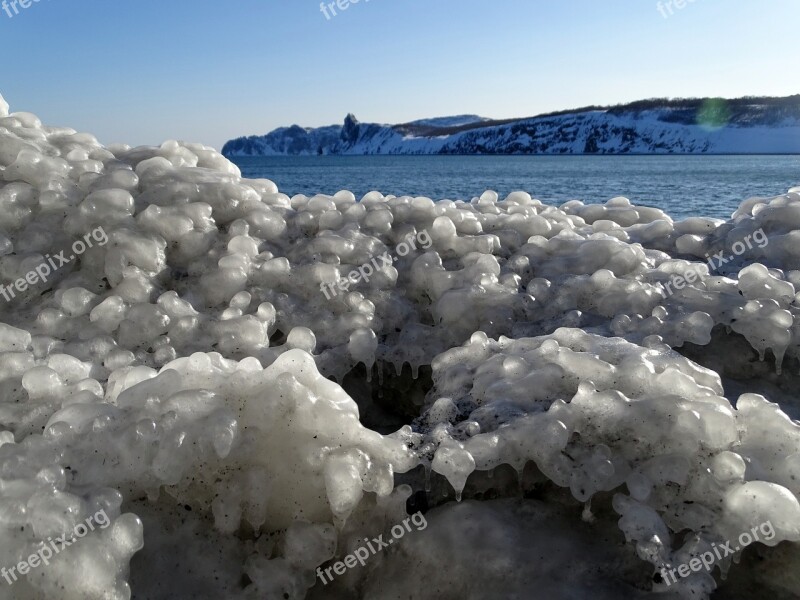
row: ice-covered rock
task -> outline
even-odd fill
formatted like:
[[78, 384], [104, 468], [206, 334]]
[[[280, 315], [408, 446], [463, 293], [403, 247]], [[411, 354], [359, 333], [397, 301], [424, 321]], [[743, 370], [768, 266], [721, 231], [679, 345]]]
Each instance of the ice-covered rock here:
[[[224, 598], [365, 597], [456, 597], [477, 589], [510, 597], [528, 583], [567, 598], [571, 582], [549, 575], [549, 563], [523, 564], [528, 554], [548, 551], [556, 538], [560, 557], [582, 548], [579, 588], [693, 598], [706, 597], [732, 565], [730, 559], [667, 588], [658, 573], [770, 520], [773, 530], [765, 565], [797, 565], [800, 536], [800, 426], [794, 421], [800, 362], [800, 190], [745, 201], [728, 222], [700, 217], [675, 222], [663, 212], [618, 196], [601, 205], [548, 206], [521, 191], [501, 198], [491, 190], [467, 202], [353, 193], [287, 197], [272, 181], [243, 179], [238, 168], [209, 147], [172, 140], [157, 147], [102, 146], [89, 134], [44, 125], [30, 113], [12, 113], [0, 96], [0, 521], [0, 568], [16, 568], [13, 586], [0, 581], [0, 598], [128, 598], [139, 589], [149, 597], [202, 593]], [[414, 506], [437, 506], [431, 527], [327, 589], [316, 572], [402, 520]], [[102, 509], [109, 522], [38, 569], [18, 568], [47, 538], [67, 533]], [[619, 546], [589, 552], [578, 527], [593, 522]], [[599, 567], [621, 561], [633, 566], [599, 582]], [[545, 500], [484, 501], [520, 491]], [[463, 571], [444, 570], [437, 561], [450, 552]], [[182, 576], [163, 567], [162, 555], [173, 556]], [[494, 561], [482, 568], [482, 542]], [[499, 576], [508, 564], [517, 570], [512, 578]]]

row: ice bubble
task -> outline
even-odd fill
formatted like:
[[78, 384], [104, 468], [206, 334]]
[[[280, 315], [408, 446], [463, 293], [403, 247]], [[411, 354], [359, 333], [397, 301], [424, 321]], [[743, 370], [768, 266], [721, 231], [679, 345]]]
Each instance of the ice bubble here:
[[61, 305], [65, 312], [71, 316], [80, 316], [88, 313], [91, 309], [93, 302], [97, 295], [83, 288], [72, 288], [65, 291], [61, 296]]
[[453, 487], [456, 493], [456, 498], [460, 500], [468, 476], [474, 471], [476, 466], [475, 461], [471, 454], [462, 448], [454, 446], [442, 446], [437, 450], [431, 466], [434, 471], [446, 477]]
[[0, 323], [0, 352], [17, 352], [26, 350], [30, 347], [32, 339], [31, 334], [24, 330], [19, 329], [5, 323]]
[[738, 527], [743, 531], [769, 523], [774, 529], [774, 538], [759, 540], [768, 545], [775, 545], [784, 540], [800, 541], [800, 505], [796, 496], [784, 487], [766, 481], [751, 481], [737, 486], [729, 491], [725, 499], [725, 508]]

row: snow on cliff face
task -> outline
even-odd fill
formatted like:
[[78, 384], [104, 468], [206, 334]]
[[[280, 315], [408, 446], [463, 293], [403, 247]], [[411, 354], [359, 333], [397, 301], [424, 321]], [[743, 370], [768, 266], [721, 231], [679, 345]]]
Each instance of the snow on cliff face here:
[[[237, 168], [209, 147], [172, 141], [156, 147], [101, 146], [91, 135], [45, 126], [31, 113], [8, 113], [0, 97], [0, 536], [0, 598], [116, 599], [200, 596], [218, 598], [448, 598], [526, 597], [534, 587], [552, 598], [704, 598], [727, 577], [775, 596], [800, 593], [792, 574], [800, 563], [800, 427], [797, 423], [800, 358], [800, 187], [771, 199], [747, 199], [728, 222], [697, 217], [680, 221], [620, 197], [601, 205], [548, 206], [520, 191], [501, 199], [491, 191], [467, 203], [382, 195], [286, 196], [269, 180], [243, 180]], [[419, 510], [428, 511], [426, 524], [327, 583], [318, 575]], [[756, 544], [668, 584], [661, 575], [753, 530], [765, 533]], [[74, 541], [45, 564], [32, 566], [29, 557], [96, 514], [108, 515], [107, 526]]]
[[456, 116], [424, 119], [413, 121], [407, 124], [411, 126], [450, 127], [456, 127], [489, 121], [490, 119], [474, 115], [458, 115]]
[[509, 121], [497, 122], [470, 116], [423, 120], [396, 126], [359, 123], [352, 114], [347, 116], [343, 127], [331, 126], [307, 131], [297, 127], [278, 129], [265, 136], [254, 136], [232, 140], [223, 146], [225, 156], [337, 154], [350, 155], [394, 154], [642, 154], [751, 153], [800, 153], [800, 98], [794, 97], [767, 107], [753, 104], [736, 105], [736, 113], [723, 104], [680, 109], [668, 105], [642, 108], [632, 105], [601, 110], [587, 110]]

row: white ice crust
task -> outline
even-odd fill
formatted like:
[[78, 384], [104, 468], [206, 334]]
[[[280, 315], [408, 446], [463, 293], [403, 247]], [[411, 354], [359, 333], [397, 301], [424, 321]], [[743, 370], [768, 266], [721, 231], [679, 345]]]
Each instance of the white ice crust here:
[[[797, 416], [798, 365], [800, 365], [800, 187], [773, 198], [748, 198], [728, 222], [700, 217], [677, 221], [655, 208], [636, 206], [623, 197], [587, 206], [577, 200], [555, 207], [518, 191], [501, 200], [493, 191], [467, 202], [373, 193], [287, 197], [272, 181], [243, 179], [237, 167], [208, 146], [170, 141], [158, 147], [101, 146], [92, 135], [44, 125], [32, 113], [11, 113], [0, 95], [0, 279], [14, 297], [0, 298], [0, 566], [12, 567], [35, 552], [40, 541], [69, 531], [102, 508], [112, 522], [12, 585], [0, 579], [0, 598], [128, 599], [132, 587], [179, 594], [192, 586], [157, 560], [165, 552], [174, 555], [185, 571], [215, 573], [205, 592], [221, 598], [426, 597], [419, 584], [449, 586], [455, 595], [484, 567], [487, 579], [475, 588], [519, 593], [520, 577], [498, 577], [505, 567], [474, 560], [483, 539], [471, 531], [462, 545], [447, 538], [473, 518], [488, 535], [519, 523], [525, 539], [507, 548], [510, 564], [524, 565], [518, 549], [547, 547], [532, 539], [563, 528], [562, 555], [580, 551], [586, 564], [632, 561], [648, 572], [644, 587], [686, 598], [706, 598], [720, 581], [720, 571], [694, 573], [669, 589], [648, 577], [769, 520], [776, 535], [765, 544], [800, 541], [800, 426], [788, 415]], [[431, 528], [320, 594], [315, 570], [362, 538], [384, 532], [406, 516], [406, 500], [433, 477]], [[481, 502], [481, 498], [519, 494], [488, 477], [506, 464], [521, 474], [535, 468], [540, 485], [563, 489], [585, 507], [586, 519], [618, 520], [619, 542], [629, 547], [588, 550], [559, 497], [549, 507], [520, 500]], [[405, 391], [404, 381], [430, 374], [432, 387], [396, 434], [379, 433], [362, 424], [358, 402], [343, 387], [347, 374]], [[107, 238], [22, 292], [13, 284], [88, 233], [103, 231]], [[630, 597], [646, 596], [626, 569], [614, 581], [579, 580], [596, 598], [628, 589]], [[374, 258], [388, 253], [394, 258], [344, 291], [336, 283]], [[537, 577], [559, 598], [549, 570], [519, 566], [532, 585]], [[767, 241], [732, 257], [736, 242], [762, 231]], [[447, 569], [431, 567], [431, 560], [473, 565], [457, 581]], [[429, 246], [398, 255], [398, 244], [427, 234]], [[592, 502], [611, 505], [614, 515], [591, 517]], [[689, 271], [697, 273], [686, 286], [662, 287]], [[706, 258], [721, 252], [732, 259], [716, 268]], [[505, 551], [498, 537], [488, 544], [497, 556]], [[798, 555], [779, 558], [796, 568]]]

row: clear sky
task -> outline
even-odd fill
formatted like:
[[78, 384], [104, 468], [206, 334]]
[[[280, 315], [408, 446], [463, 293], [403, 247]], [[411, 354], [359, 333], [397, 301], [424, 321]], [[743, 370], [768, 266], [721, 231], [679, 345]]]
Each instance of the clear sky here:
[[247, 134], [260, 134], [282, 125], [320, 126], [340, 122], [351, 111], [362, 121], [393, 123], [428, 117], [472, 113], [498, 118], [527, 116], [553, 110], [655, 97], [774, 95], [798, 94], [800, 0], [685, 0], [682, 8], [662, 2], [664, 17], [653, 0], [364, 0], [326, 18], [316, 0], [24, 0], [32, 4], [10, 17], [0, 8], [0, 90], [13, 109], [34, 112], [51, 125], [65, 125], [93, 133], [104, 143], [156, 144], [168, 138], [198, 141], [218, 147], [229, 138]]

